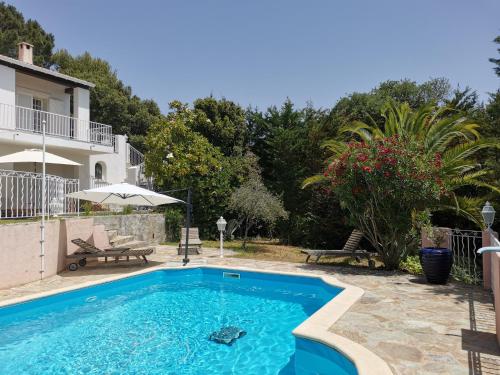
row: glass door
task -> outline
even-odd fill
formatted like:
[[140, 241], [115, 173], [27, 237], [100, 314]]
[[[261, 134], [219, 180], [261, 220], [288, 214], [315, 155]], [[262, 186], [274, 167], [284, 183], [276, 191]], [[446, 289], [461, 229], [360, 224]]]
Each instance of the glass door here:
[[42, 99], [34, 97], [33, 96], [32, 103], [32, 109], [34, 110], [33, 117], [33, 130], [36, 132], [41, 132], [42, 130], [42, 122], [41, 124], [42, 118], [41, 114], [42, 115], [40, 111], [42, 111]]

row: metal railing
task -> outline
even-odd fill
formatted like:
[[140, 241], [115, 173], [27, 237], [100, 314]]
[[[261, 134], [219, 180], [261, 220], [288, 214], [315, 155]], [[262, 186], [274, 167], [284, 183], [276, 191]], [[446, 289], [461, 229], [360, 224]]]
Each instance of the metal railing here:
[[109, 146], [113, 146], [112, 126], [95, 122], [49, 112], [42, 111], [20, 106], [16, 106], [0, 103], [0, 127], [15, 129], [28, 132], [37, 133], [41, 133], [42, 129], [42, 122], [46, 121], [46, 135], [55, 136], [69, 139]]
[[477, 254], [477, 250], [481, 247], [482, 239], [482, 232], [478, 231], [470, 230], [452, 229], [450, 237], [450, 244], [454, 259], [452, 273], [456, 275], [458, 279], [466, 279], [472, 283], [479, 283], [482, 279], [482, 257]]
[[90, 184], [89, 188], [91, 189], [100, 187], [107, 186], [111, 185], [112, 184], [104, 180], [95, 178], [94, 176], [90, 176]]
[[[42, 174], [38, 173], [8, 170], [0, 170], [0, 218], [21, 218], [34, 217], [40, 215], [42, 210]], [[77, 214], [79, 211], [79, 203], [77, 199], [69, 198], [65, 195], [79, 190], [79, 179], [69, 179], [58, 176], [50, 175], [46, 175], [46, 192], [45, 196], [47, 213], [50, 215], [71, 214]]]
[[128, 163], [132, 166], [136, 166], [142, 164], [144, 161], [144, 155], [139, 151], [128, 143], [127, 144], [127, 159]]

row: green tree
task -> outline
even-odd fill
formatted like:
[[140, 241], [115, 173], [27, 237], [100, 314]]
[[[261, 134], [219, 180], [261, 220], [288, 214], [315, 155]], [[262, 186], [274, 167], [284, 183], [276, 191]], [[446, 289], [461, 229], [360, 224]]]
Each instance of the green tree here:
[[[193, 124], [197, 119], [197, 114], [186, 105], [179, 102], [173, 102], [169, 105], [174, 110], [164, 118], [158, 119], [151, 127], [146, 138], [147, 151], [145, 164], [147, 173], [153, 176], [158, 187], [163, 190], [167, 190], [190, 187], [193, 192], [193, 217], [195, 224], [199, 226], [203, 236], [208, 236], [215, 233], [216, 229], [214, 224], [217, 218], [226, 211], [229, 197], [234, 188], [240, 185], [247, 173], [246, 158], [225, 157], [218, 147], [214, 147], [205, 137], [193, 130]], [[175, 195], [181, 199], [185, 199], [185, 192]]]
[[67, 50], [60, 50], [53, 55], [52, 59], [59, 72], [92, 82], [96, 85], [90, 92], [90, 99], [91, 117], [93, 121], [112, 125], [114, 133], [128, 135], [132, 144], [144, 152], [144, 139], [150, 125], [161, 117], [160, 109], [153, 100], [143, 100], [132, 94], [132, 89], [121, 81], [111, 67], [109, 63], [102, 59], [92, 57], [88, 52], [76, 57], [71, 56]]
[[282, 241], [286, 243], [316, 248], [342, 246], [342, 241], [350, 230], [342, 217], [337, 214], [340, 209], [337, 199], [333, 196], [324, 196], [321, 188], [302, 191], [301, 186], [303, 179], [319, 170], [322, 166], [326, 155], [320, 146], [325, 139], [334, 135], [336, 131], [326, 121], [326, 111], [317, 110], [309, 106], [303, 109], [296, 109], [289, 99], [280, 107], [271, 107], [264, 112], [253, 110], [247, 110], [247, 118], [250, 136], [249, 141], [252, 151], [258, 156], [264, 184], [274, 194], [282, 197], [284, 206], [289, 213], [287, 220], [280, 220], [276, 229]]
[[439, 154], [429, 154], [411, 134], [404, 133], [388, 136], [372, 137], [359, 141], [351, 141], [346, 146], [342, 145], [324, 175], [329, 182], [330, 187], [340, 200], [354, 226], [361, 230], [380, 256], [387, 270], [397, 269], [400, 263], [413, 250], [417, 247], [417, 239], [412, 230], [413, 224], [412, 215], [434, 205], [447, 190], [447, 186], [443, 181], [444, 167]]
[[[447, 209], [455, 211], [481, 226], [481, 218], [478, 208], [478, 201], [460, 195], [460, 191], [465, 187], [485, 189], [499, 193], [500, 189], [496, 184], [490, 184], [486, 177], [493, 173], [490, 169], [481, 167], [476, 160], [480, 151], [500, 147], [497, 140], [480, 139], [479, 125], [463, 116], [463, 114], [447, 107], [425, 106], [414, 112], [407, 103], [399, 105], [392, 103], [387, 103], [382, 112], [385, 122], [382, 127], [375, 123], [371, 125], [358, 121], [344, 127], [339, 130], [340, 139], [329, 140], [325, 145], [335, 157], [346, 150], [348, 146], [344, 141], [355, 140], [370, 141], [374, 139], [381, 139], [394, 136], [399, 136], [419, 144], [425, 154], [429, 156], [439, 155], [443, 166], [443, 180], [450, 192], [448, 199], [442, 199], [439, 205], [432, 207], [437, 210]], [[319, 176], [306, 180], [306, 184], [323, 179]]]
[[398, 103], [407, 103], [413, 109], [417, 109], [425, 105], [432, 103], [444, 103], [450, 95], [451, 87], [447, 79], [443, 78], [436, 78], [419, 84], [408, 79], [398, 80], [400, 81], [391, 80], [380, 83], [378, 86], [367, 93], [361, 93], [355, 92], [339, 100], [331, 111], [329, 117], [329, 121], [333, 127], [338, 127], [346, 125], [354, 121], [375, 122], [380, 125], [383, 125], [385, 119], [381, 115], [381, 110], [387, 101], [392, 101]]
[[203, 99], [198, 99], [194, 101], [194, 112], [197, 118], [193, 122], [193, 129], [207, 138], [211, 144], [219, 148], [227, 156], [231, 155], [240, 156], [245, 153], [245, 149], [247, 137], [247, 128], [245, 115], [245, 111], [238, 105], [231, 101], [224, 99], [218, 100], [211, 96]]
[[[490, 58], [489, 61], [496, 65], [494, 68], [495, 73], [499, 76], [500, 76], [500, 59], [496, 58]], [[497, 36], [494, 40], [495, 43], [500, 44], [500, 36]], [[497, 50], [500, 54], [500, 48], [499, 48]]]
[[265, 223], [268, 229], [272, 229], [279, 219], [286, 219], [288, 214], [283, 207], [281, 199], [270, 192], [264, 185], [258, 173], [253, 173], [243, 184], [232, 193], [229, 202], [229, 208], [237, 214], [240, 220], [244, 225], [244, 238], [242, 247], [245, 249], [249, 231], [260, 222]]
[[17, 44], [20, 42], [28, 42], [34, 46], [34, 50], [33, 61], [35, 65], [46, 67], [51, 67], [51, 61], [52, 51], [54, 47], [54, 36], [46, 32], [37, 21], [29, 19], [26, 22], [23, 16], [14, 6], [5, 4], [5, 2], [0, 2], [0, 54], [6, 55], [17, 59]]

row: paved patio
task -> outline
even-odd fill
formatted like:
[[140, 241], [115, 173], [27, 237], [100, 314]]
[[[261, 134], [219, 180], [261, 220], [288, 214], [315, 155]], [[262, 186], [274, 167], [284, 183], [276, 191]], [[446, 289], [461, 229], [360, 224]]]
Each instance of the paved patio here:
[[[192, 256], [193, 263], [248, 267], [284, 271], [296, 271], [331, 275], [344, 282], [361, 287], [365, 290], [364, 296], [338, 321], [331, 327], [331, 331], [344, 336], [364, 346], [386, 360], [395, 374], [443, 374], [500, 375], [500, 353], [494, 334], [494, 313], [490, 294], [479, 287], [469, 287], [458, 283], [444, 286], [430, 286], [420, 278], [410, 275], [343, 267], [334, 267], [278, 262], [270, 262], [226, 257], [220, 260], [216, 249], [205, 249], [202, 256]], [[124, 274], [144, 269], [144, 265], [132, 263], [128, 265], [124, 263], [92, 266], [73, 272], [64, 272], [59, 275], [19, 287], [0, 291], [0, 301], [101, 279], [118, 274]], [[149, 267], [165, 263], [179, 266], [180, 258], [173, 247], [160, 246], [152, 257]], [[226, 251], [227, 256], [231, 256], [231, 251]]]

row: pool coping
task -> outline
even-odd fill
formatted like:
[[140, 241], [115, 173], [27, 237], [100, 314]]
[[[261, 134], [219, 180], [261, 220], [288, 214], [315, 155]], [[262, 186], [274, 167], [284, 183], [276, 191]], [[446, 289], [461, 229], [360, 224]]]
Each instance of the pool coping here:
[[258, 273], [305, 277], [319, 279], [328, 285], [342, 288], [342, 291], [292, 331], [294, 336], [321, 343], [338, 351], [354, 363], [359, 375], [389, 375], [393, 374], [388, 364], [378, 356], [363, 346], [353, 341], [329, 331], [330, 327], [348, 311], [350, 307], [360, 299], [364, 293], [363, 289], [340, 281], [334, 277], [327, 275], [318, 275], [309, 273], [280, 271], [257, 269], [248, 267], [215, 265], [193, 265], [183, 266], [171, 266], [161, 265], [129, 273], [125, 275], [117, 275], [97, 280], [93, 280], [70, 286], [0, 301], [0, 307], [23, 303], [57, 294], [69, 292], [153, 272], [163, 270], [206, 268], [221, 269], [231, 269]]

